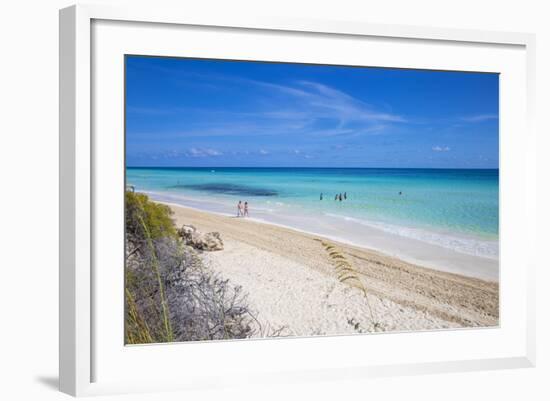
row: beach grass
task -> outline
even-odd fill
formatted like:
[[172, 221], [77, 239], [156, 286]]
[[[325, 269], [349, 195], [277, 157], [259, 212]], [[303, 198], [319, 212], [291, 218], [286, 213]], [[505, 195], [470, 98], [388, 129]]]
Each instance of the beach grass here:
[[[175, 232], [173, 223], [170, 217], [171, 210], [163, 205], [150, 202], [145, 195], [126, 191], [126, 228], [127, 234], [134, 238], [134, 242], [142, 242], [146, 246], [151, 257], [148, 264], [156, 280], [156, 288], [154, 292], [158, 292], [158, 302], [162, 311], [162, 322], [163, 330], [153, 335], [146, 320], [140, 311], [135, 301], [137, 291], [131, 276], [132, 272], [126, 269], [126, 286], [125, 290], [127, 315], [126, 340], [128, 344], [158, 342], [170, 342], [174, 340], [174, 336], [170, 321], [168, 307], [163, 280], [161, 278], [156, 247], [153, 242], [153, 233], [156, 238], [167, 237], [174, 237]], [[148, 301], [154, 305], [153, 309], [157, 309], [156, 298], [153, 294]], [[133, 249], [139, 249], [138, 245]]]
[[359, 289], [362, 293], [366, 301], [368, 307], [373, 329], [376, 330], [380, 328], [380, 323], [375, 317], [371, 304], [369, 300], [369, 295], [366, 288], [361, 279], [358, 272], [345, 256], [342, 250], [335, 245], [325, 240], [319, 239], [315, 239], [320, 242], [330, 258], [334, 266], [336, 275], [339, 281], [352, 287]]

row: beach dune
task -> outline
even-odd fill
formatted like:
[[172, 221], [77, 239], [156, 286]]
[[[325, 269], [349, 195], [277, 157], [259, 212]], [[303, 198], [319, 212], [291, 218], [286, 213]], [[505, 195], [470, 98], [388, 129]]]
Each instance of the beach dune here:
[[[204, 232], [219, 231], [224, 242], [224, 249], [216, 252], [204, 252], [202, 256], [208, 267], [248, 293], [248, 300], [264, 330], [263, 335], [277, 334], [299, 336], [345, 334], [378, 331], [400, 331], [499, 326], [499, 283], [423, 267], [370, 250], [283, 227], [247, 219], [221, 215], [170, 204], [177, 225], [190, 224]], [[351, 266], [367, 293], [339, 279], [334, 261], [322, 242], [332, 244]]]

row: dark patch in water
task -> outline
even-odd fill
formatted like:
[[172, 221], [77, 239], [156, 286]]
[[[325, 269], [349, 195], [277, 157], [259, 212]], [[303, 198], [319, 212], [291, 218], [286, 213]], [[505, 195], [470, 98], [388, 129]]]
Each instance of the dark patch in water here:
[[204, 184], [188, 184], [186, 185], [180, 184], [172, 186], [172, 188], [183, 188], [203, 191], [208, 192], [221, 194], [236, 195], [267, 197], [270, 196], [276, 196], [279, 194], [275, 191], [270, 189], [254, 187], [239, 184], [221, 183], [208, 183]]

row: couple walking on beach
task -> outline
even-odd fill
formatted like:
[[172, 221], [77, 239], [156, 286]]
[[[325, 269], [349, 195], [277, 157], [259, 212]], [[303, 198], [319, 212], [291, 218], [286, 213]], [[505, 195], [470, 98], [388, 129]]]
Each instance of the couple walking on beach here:
[[242, 201], [239, 201], [237, 207], [237, 217], [248, 217], [249, 215], [248, 207], [248, 203], [246, 200], [243, 205]]

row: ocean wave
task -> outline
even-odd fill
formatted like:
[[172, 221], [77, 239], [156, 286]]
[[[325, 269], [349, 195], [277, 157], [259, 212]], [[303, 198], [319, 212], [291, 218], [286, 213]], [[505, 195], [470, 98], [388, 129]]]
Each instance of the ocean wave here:
[[456, 234], [438, 232], [422, 229], [364, 220], [347, 216], [329, 213], [323, 213], [327, 216], [341, 219], [347, 221], [371, 227], [389, 233], [439, 246], [453, 250], [457, 252], [498, 260], [499, 254], [499, 245], [498, 241], [485, 240], [463, 236]]

